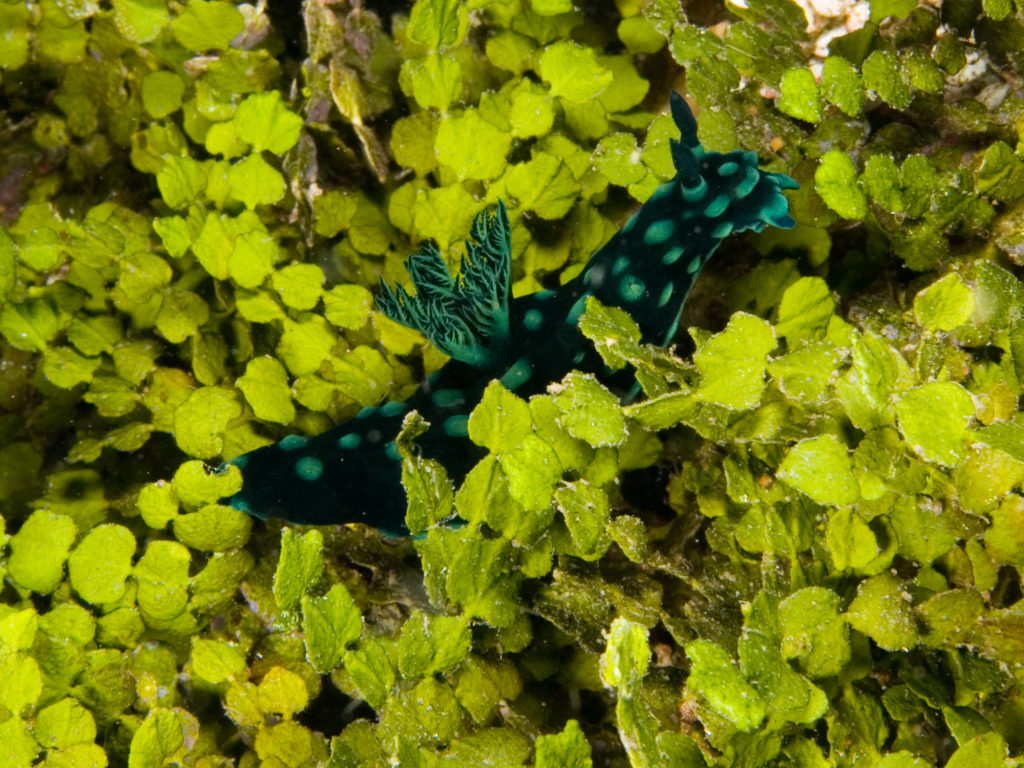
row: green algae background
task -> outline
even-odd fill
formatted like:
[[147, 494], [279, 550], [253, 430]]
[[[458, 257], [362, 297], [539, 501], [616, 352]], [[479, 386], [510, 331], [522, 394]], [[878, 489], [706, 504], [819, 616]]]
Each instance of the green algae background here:
[[[435, 0], [305, 6], [303, 48], [276, 30], [263, 5], [152, 0], [0, 2], [0, 336], [0, 767], [440, 766], [989, 766], [1017, 765], [1023, 751], [1024, 481], [1024, 161], [1024, 9], [1010, 0], [877, 1], [857, 31], [781, 0], [724, 3]], [[727, 241], [699, 281], [674, 349], [648, 348], [626, 314], [591, 301], [580, 325], [611, 367], [634, 366], [645, 396], [626, 406], [591, 376], [573, 373], [527, 403], [494, 382], [469, 421], [469, 437], [490, 452], [457, 489], [413, 448], [423, 420], [408, 418], [400, 441], [412, 539], [389, 539], [367, 527], [304, 529], [259, 522], [217, 502], [239, 489], [238, 471], [212, 472], [219, 462], [292, 434], [315, 434], [386, 398], [402, 398], [446, 359], [418, 335], [382, 317], [372, 301], [377, 282], [407, 283], [403, 259], [431, 237], [455, 268], [474, 215], [505, 200], [512, 220], [514, 294], [564, 283], [672, 173], [667, 95], [673, 87], [688, 96], [707, 149], [747, 149], [803, 185], [790, 196], [797, 228]]]

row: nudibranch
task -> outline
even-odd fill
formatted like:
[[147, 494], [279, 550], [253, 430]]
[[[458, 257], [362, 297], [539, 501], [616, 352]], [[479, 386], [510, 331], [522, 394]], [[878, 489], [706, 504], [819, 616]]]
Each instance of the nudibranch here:
[[513, 300], [510, 296], [511, 231], [505, 206], [500, 200], [493, 215], [483, 211], [475, 220], [459, 274], [453, 277], [434, 245], [425, 245], [406, 262], [416, 294], [382, 284], [377, 302], [384, 315], [420, 331], [452, 359], [420, 386], [410, 399], [364, 408], [355, 418], [312, 438], [296, 435], [231, 460], [243, 473], [243, 489], [229, 501], [232, 506], [261, 518], [278, 517], [293, 523], [320, 525], [362, 522], [395, 534], [405, 533], [406, 497], [400, 482], [401, 463], [395, 440], [405, 416], [414, 409], [432, 425], [416, 442], [424, 457], [440, 460], [453, 480], [460, 481], [484, 453], [468, 439], [468, 417], [493, 379], [523, 398], [540, 393], [574, 369], [605, 377], [608, 373], [592, 344], [577, 328], [588, 297], [625, 310], [639, 325], [644, 343], [666, 344], [674, 337], [685, 300], [697, 276], [725, 237], [748, 230], [761, 231], [767, 226], [794, 227], [783, 190], [799, 187], [788, 175], [760, 170], [756, 153], [737, 150], [726, 153], [705, 151], [698, 139], [696, 120], [682, 96], [671, 94], [671, 112], [682, 136], [670, 144], [676, 177], [661, 185], [617, 233], [593, 255], [582, 273], [556, 291], [546, 290]]

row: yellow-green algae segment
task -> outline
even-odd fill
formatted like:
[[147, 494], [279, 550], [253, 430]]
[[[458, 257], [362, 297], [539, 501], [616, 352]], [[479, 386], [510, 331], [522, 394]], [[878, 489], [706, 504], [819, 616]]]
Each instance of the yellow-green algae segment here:
[[[998, 766], [1020, 762], [1024, 728], [1019, 682], [1024, 450], [1019, 411], [1024, 365], [1022, 101], [1008, 84], [1020, 77], [1024, 25], [1013, 2], [873, 2], [864, 28], [840, 34], [816, 57], [803, 12], [787, 1], [684, 7], [674, 2], [416, 2], [407, 17], [309, 6], [310, 60], [294, 88], [296, 57], [256, 6], [201, 1], [117, 3], [0, 2], [0, 73], [6, 110], [0, 159], [0, 332], [3, 336], [0, 484], [5, 579], [0, 620], [0, 765], [256, 766], [613, 765], [650, 766]], [[738, 241], [720, 252], [698, 284], [678, 352], [644, 346], [626, 315], [592, 304], [580, 322], [610, 365], [633, 364], [647, 397], [626, 408], [593, 380], [575, 375], [527, 403], [495, 384], [473, 416], [486, 457], [455, 492], [435, 465], [415, 460], [413, 419], [404, 434], [410, 526], [423, 540], [385, 540], [369, 528], [279, 529], [216, 504], [237, 490], [237, 475], [208, 475], [206, 467], [288, 434], [316, 434], [381, 398], [401, 398], [444, 360], [417, 336], [381, 318], [369, 288], [403, 281], [402, 260], [425, 237], [451, 255], [480, 209], [509, 201], [517, 296], [566, 281], [671, 171], [667, 93], [676, 85], [699, 111], [700, 141], [712, 151], [746, 150], [803, 185], [790, 199], [797, 229]], [[458, 530], [432, 526], [454, 506], [469, 524]]]

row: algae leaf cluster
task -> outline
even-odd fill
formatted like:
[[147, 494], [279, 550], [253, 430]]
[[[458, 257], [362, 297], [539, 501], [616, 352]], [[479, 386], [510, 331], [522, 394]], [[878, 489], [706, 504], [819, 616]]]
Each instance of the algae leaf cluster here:
[[[999, 766], [1019, 763], [1024, 744], [1020, 679], [1024, 550], [1024, 284], [1024, 102], [1012, 86], [1023, 70], [1024, 14], [1008, 0], [874, 0], [860, 28], [780, 2], [420, 0], [397, 12], [385, 3], [306, 4], [302, 50], [263, 5], [220, 0], [79, 2], [0, 2], [0, 337], [0, 768], [27, 766], [473, 766]], [[573, 373], [527, 402], [494, 382], [468, 422], [469, 437], [488, 454], [458, 488], [414, 447], [425, 425], [411, 416], [399, 442], [413, 539], [389, 540], [368, 528], [296, 529], [259, 523], [219, 502], [239, 490], [239, 473], [211, 466], [290, 434], [316, 434], [385, 398], [401, 398], [446, 358], [421, 336], [390, 321], [373, 305], [377, 282], [409, 284], [402, 263], [427, 238], [455, 274], [473, 220], [507, 202], [516, 295], [565, 282], [672, 171], [667, 93], [675, 86], [697, 107], [701, 143], [713, 150], [745, 149], [802, 184], [789, 198], [798, 227], [727, 243], [698, 284], [677, 349], [643, 346], [629, 316], [591, 301], [580, 325], [612, 369], [632, 366], [644, 396], [626, 404], [591, 377]]]

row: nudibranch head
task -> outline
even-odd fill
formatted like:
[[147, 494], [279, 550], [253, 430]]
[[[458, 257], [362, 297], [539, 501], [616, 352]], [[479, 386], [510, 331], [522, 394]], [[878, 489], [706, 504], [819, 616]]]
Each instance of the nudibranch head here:
[[697, 123], [686, 101], [675, 91], [671, 96], [672, 115], [681, 133], [680, 139], [671, 141], [672, 155], [684, 207], [683, 217], [706, 219], [704, 227], [718, 239], [746, 230], [762, 231], [767, 225], [790, 229], [796, 224], [789, 214], [788, 201], [782, 191], [786, 189], [795, 189], [800, 186], [788, 175], [760, 170], [757, 153], [737, 150], [726, 153], [707, 152], [697, 139]]

